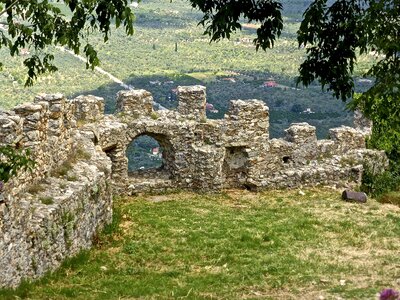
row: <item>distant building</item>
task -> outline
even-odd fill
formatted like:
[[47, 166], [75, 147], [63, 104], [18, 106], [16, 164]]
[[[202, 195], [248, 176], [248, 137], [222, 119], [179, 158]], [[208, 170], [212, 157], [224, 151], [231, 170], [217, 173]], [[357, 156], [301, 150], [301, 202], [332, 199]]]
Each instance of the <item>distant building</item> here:
[[223, 81], [228, 81], [234, 83], [236, 82], [235, 78], [230, 77], [226, 77], [221, 79]]
[[151, 151], [151, 155], [155, 157], [162, 158], [162, 153], [159, 147], [154, 147], [156, 148], [152, 148]]
[[263, 83], [263, 87], [267, 87], [271, 88], [273, 87], [277, 87], [277, 84], [275, 80], [268, 80]]
[[206, 103], [206, 110], [210, 112], [211, 113], [215, 114], [218, 113], [218, 109], [215, 108], [214, 105], [213, 105], [210, 103]]
[[362, 84], [371, 84], [372, 82], [372, 80], [363, 78], [359, 78], [361, 79], [358, 79], [358, 82]]
[[26, 48], [24, 48], [20, 50], [20, 56], [26, 56], [30, 54], [30, 51]]
[[213, 105], [214, 104], [208, 103], [206, 103], [206, 110], [212, 113], [216, 113], [220, 112], [216, 109], [215, 108]]
[[139, 5], [138, 2], [132, 2], [130, 5], [130, 7], [134, 8], [138, 8]]
[[300, 113], [305, 114], [311, 114], [316, 113], [310, 109], [312, 108], [307, 108], [302, 112]]

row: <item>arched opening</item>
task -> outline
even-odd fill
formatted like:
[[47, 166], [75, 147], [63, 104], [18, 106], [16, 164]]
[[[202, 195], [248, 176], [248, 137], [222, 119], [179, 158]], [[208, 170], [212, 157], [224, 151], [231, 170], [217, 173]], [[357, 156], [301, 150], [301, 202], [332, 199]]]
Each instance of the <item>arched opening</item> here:
[[165, 135], [150, 133], [144, 133], [134, 138], [127, 148], [126, 153], [128, 160], [128, 173], [130, 177], [160, 178], [170, 179], [173, 174], [174, 153], [171, 144]]
[[161, 146], [157, 141], [157, 140], [147, 135], [141, 135], [135, 139], [128, 145], [126, 153], [128, 160], [128, 173], [129, 173], [141, 170], [156, 169], [161, 168], [163, 164], [162, 155], [163, 150]]

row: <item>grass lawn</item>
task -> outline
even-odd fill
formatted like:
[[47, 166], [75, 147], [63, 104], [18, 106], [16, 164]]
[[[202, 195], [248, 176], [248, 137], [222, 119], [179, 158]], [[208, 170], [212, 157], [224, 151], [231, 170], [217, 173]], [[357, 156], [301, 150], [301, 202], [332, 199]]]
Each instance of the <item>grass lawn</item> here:
[[62, 268], [35, 283], [24, 283], [18, 290], [0, 290], [0, 299], [13, 299], [17, 297], [35, 299], [169, 299], [176, 298], [199, 299], [375, 299], [378, 292], [386, 287], [400, 288], [400, 207], [388, 204], [381, 204], [371, 199], [364, 205], [342, 202], [339, 191], [324, 189], [309, 189], [302, 195], [297, 191], [270, 191], [256, 194], [242, 191], [232, 191], [211, 195], [201, 195], [188, 193], [115, 199], [115, 220], [96, 241], [96, 245], [93, 250], [82, 253], [75, 258], [65, 262]]

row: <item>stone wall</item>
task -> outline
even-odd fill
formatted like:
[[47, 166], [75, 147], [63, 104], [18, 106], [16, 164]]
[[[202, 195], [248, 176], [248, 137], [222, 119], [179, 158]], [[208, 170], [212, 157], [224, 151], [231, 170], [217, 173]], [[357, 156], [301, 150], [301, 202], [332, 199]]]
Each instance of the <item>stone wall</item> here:
[[20, 148], [31, 148], [31, 156], [36, 162], [33, 172], [25, 172], [6, 184], [0, 205], [0, 268], [2, 272], [0, 279], [0, 287], [17, 286], [23, 278], [36, 278], [59, 266], [65, 258], [70, 257], [91, 246], [93, 238], [112, 217], [112, 197], [110, 181], [111, 175], [111, 161], [103, 151], [93, 143], [91, 136], [77, 128], [77, 121], [82, 122], [97, 121], [103, 117], [102, 99], [97, 99], [93, 108], [93, 97], [81, 97], [69, 102], [61, 95], [44, 95], [36, 98], [34, 103], [17, 106], [13, 111], [0, 113], [0, 144], [14, 145]]
[[[104, 99], [92, 96], [80, 96], [69, 101], [59, 94], [38, 96], [33, 103], [18, 106], [12, 111], [0, 112], [0, 144], [10, 144], [20, 148], [30, 148], [37, 165], [32, 172], [24, 172], [7, 184], [3, 195], [4, 201], [0, 202], [0, 267], [3, 272], [0, 278], [0, 286], [15, 286], [24, 278], [35, 278], [59, 266], [62, 260], [91, 245], [93, 237], [111, 218], [112, 192], [124, 195], [178, 189], [212, 191], [228, 188], [244, 188], [253, 190], [277, 188], [290, 188], [308, 185], [352, 186], [360, 184], [364, 164], [373, 164], [377, 173], [387, 166], [387, 160], [383, 152], [365, 149], [365, 138], [368, 133], [367, 122], [357, 118], [360, 129], [345, 127], [331, 129], [329, 140], [317, 140], [314, 127], [306, 123], [292, 124], [282, 139], [269, 139], [269, 108], [260, 100], [239, 100], [231, 101], [229, 110], [222, 120], [208, 120], [205, 113], [206, 91], [202, 86], [178, 87], [178, 109], [154, 111], [152, 95], [144, 90], [118, 92], [115, 115], [104, 115]], [[157, 140], [163, 149], [163, 166], [159, 169], [128, 172], [128, 160], [126, 150], [129, 144], [141, 135], [148, 135]]]
[[[201, 86], [178, 87], [178, 109], [155, 111], [151, 108], [152, 97], [147, 91], [120, 91], [117, 97], [118, 114], [106, 116], [101, 122], [89, 126], [96, 127], [98, 143], [113, 161], [113, 176], [118, 192], [122, 194], [134, 194], [142, 192], [171, 189], [218, 190], [222, 188], [243, 188], [252, 189], [297, 187], [304, 185], [328, 185], [339, 186], [360, 185], [364, 162], [372, 160], [379, 161], [377, 169], [382, 169], [388, 164], [383, 152], [365, 149], [365, 138], [368, 132], [365, 127], [358, 129], [347, 127], [330, 129], [330, 140], [317, 140], [315, 127], [305, 123], [292, 124], [286, 131], [286, 136], [281, 139], [269, 139], [269, 108], [260, 100], [239, 100], [231, 101], [229, 109], [223, 120], [209, 120], [205, 118], [206, 89]], [[127, 147], [136, 137], [146, 134], [156, 139], [164, 150], [163, 167], [159, 170], [140, 171], [128, 174], [128, 160], [125, 153]]]

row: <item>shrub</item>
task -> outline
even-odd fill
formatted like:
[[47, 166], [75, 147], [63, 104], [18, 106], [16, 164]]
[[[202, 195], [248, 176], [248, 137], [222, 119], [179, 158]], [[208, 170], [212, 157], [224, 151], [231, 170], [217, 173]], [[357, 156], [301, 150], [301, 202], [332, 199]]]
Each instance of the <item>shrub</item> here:
[[361, 190], [374, 197], [378, 197], [382, 195], [391, 191], [398, 191], [400, 184], [400, 177], [398, 173], [391, 170], [386, 171], [382, 174], [374, 175], [372, 171], [368, 168], [366, 168], [363, 174]]
[[40, 200], [42, 204], [49, 205], [54, 204], [54, 199], [51, 197], [41, 197]]
[[[360, 97], [360, 95], [355, 95], [354, 101], [350, 102], [349, 107], [352, 108], [358, 107], [367, 117], [373, 121], [372, 133], [370, 138], [366, 142], [368, 148], [372, 148], [384, 150], [388, 158], [390, 163], [388, 171], [380, 175], [375, 176], [368, 170], [364, 173], [363, 184], [362, 188], [367, 192], [374, 196], [379, 196], [392, 191], [400, 191], [400, 129], [399, 116], [397, 111], [388, 109], [386, 105], [386, 101], [395, 101], [389, 97], [384, 99], [372, 99]], [[365, 101], [368, 100], [375, 101], [375, 105], [366, 110]]]
[[11, 177], [16, 176], [20, 170], [31, 170], [34, 165], [34, 161], [30, 158], [30, 154], [29, 150], [22, 150], [16, 149], [11, 146], [7, 145], [8, 146], [0, 146], [0, 182], [2, 183], [0, 187], [0, 193], [3, 187], [3, 184], [9, 181]]

